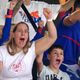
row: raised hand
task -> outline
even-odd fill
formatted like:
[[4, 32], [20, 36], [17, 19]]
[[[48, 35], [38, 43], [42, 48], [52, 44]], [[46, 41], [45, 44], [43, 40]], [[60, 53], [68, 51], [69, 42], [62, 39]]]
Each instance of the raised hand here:
[[24, 0], [17, 0], [17, 3], [13, 10], [14, 10], [13, 17], [15, 16], [17, 12], [20, 8], [22, 4], [23, 2], [24, 4]]
[[44, 8], [43, 11], [43, 13], [47, 20], [52, 19], [52, 11], [50, 9], [46, 8]]
[[12, 11], [13, 9], [17, 3], [17, 0], [13, 0], [11, 1], [10, 2], [10, 7], [9, 7]]

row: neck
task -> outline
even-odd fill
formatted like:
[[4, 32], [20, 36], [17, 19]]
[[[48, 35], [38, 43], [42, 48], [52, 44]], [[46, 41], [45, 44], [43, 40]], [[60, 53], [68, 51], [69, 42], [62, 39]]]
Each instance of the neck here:
[[58, 74], [59, 72], [59, 68], [56, 68], [51, 65], [49, 65], [49, 67], [54, 73]]
[[22, 49], [23, 48], [16, 47], [16, 52], [20, 52]]

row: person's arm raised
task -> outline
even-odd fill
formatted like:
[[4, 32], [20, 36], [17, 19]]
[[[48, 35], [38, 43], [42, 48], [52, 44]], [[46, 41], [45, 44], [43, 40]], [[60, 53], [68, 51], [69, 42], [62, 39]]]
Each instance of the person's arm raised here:
[[63, 21], [64, 25], [68, 26], [73, 24], [77, 21], [80, 21], [80, 10], [76, 10], [76, 11], [70, 14], [69, 16], [65, 17]]
[[43, 54], [39, 54], [39, 56], [38, 54], [36, 58], [37, 66], [38, 74], [39, 76], [41, 72], [43, 67], [43, 60], [42, 62], [43, 58]]
[[47, 9], [49, 8], [44, 8], [43, 12], [47, 20], [47, 25], [48, 31], [48, 35], [43, 37], [43, 38], [40, 39], [35, 42], [35, 51], [37, 55], [40, 53], [42, 53], [50, 47], [55, 41], [57, 37], [56, 27], [55, 26], [52, 20], [51, 21], [52, 17], [52, 13], [51, 10]]
[[5, 24], [2, 31], [2, 36], [0, 40], [0, 45], [1, 45], [5, 42], [9, 40], [10, 33], [11, 25], [12, 18], [13, 14], [13, 9], [17, 2], [13, 0], [10, 2], [10, 6], [8, 10], [7, 9], [7, 13], [5, 17], [6, 19], [5, 20]]

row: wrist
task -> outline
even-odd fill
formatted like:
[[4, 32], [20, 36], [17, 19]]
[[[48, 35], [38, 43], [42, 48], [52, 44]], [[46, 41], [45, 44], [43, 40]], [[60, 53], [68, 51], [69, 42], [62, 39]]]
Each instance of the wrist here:
[[13, 15], [13, 10], [9, 9], [7, 11], [7, 15]]
[[5, 18], [12, 18], [12, 15], [5, 15]]
[[47, 22], [49, 22], [53, 21], [52, 17], [51, 19], [47, 19]]

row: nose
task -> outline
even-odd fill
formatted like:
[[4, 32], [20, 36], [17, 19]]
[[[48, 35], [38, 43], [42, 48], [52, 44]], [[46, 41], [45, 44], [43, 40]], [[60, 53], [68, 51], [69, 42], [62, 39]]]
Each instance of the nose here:
[[57, 57], [60, 58], [61, 56], [61, 54], [57, 54]]
[[21, 33], [22, 36], [26, 34], [25, 33], [23, 30]]
[[61, 54], [57, 54], [57, 57], [61, 56], [59, 55]]

